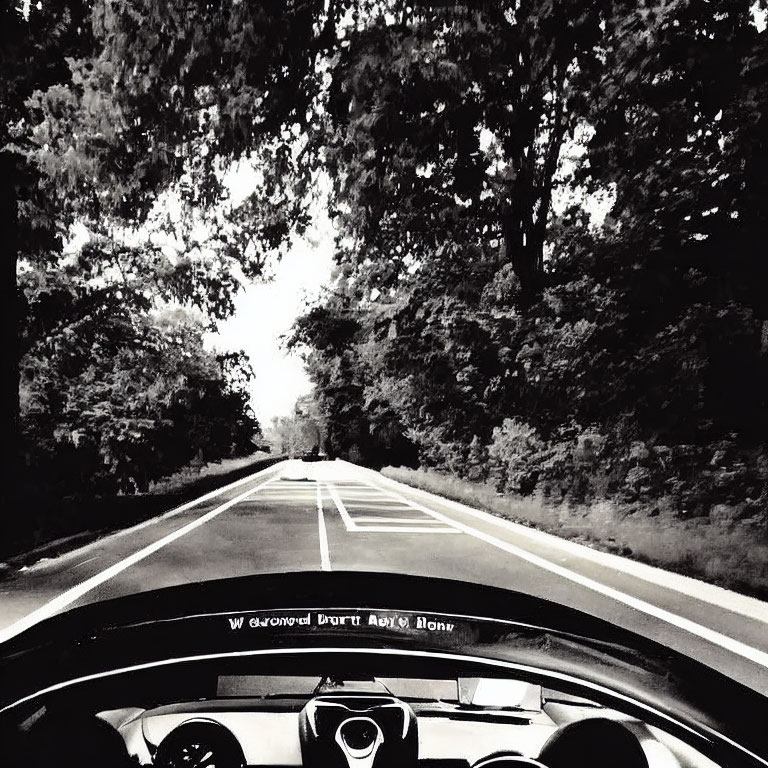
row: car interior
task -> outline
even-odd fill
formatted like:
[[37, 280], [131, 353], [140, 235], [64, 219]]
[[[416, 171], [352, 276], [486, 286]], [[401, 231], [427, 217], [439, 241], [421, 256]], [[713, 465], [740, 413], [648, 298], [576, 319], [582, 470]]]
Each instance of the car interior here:
[[232, 661], [182, 662], [94, 677], [34, 697], [5, 713], [2, 723], [4, 743], [12, 746], [16, 765], [53, 768], [57, 766], [162, 766], [166, 768], [242, 768], [246, 766], [305, 766], [309, 768], [377, 768], [385, 766], [437, 768], [511, 768], [525, 765], [552, 768], [709, 768], [718, 765], [677, 735], [618, 707], [604, 705], [571, 684], [557, 690], [544, 675], [516, 676], [472, 665], [457, 665], [426, 657], [393, 660], [377, 655], [375, 663], [350, 652], [330, 663], [315, 656]]

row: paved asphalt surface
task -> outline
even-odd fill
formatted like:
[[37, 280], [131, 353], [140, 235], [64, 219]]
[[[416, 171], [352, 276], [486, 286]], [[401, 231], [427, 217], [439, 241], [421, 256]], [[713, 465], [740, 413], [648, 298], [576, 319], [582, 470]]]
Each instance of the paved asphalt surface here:
[[130, 593], [188, 582], [257, 573], [303, 570], [369, 570], [439, 576], [520, 590], [560, 602], [625, 626], [693, 656], [768, 695], [768, 604], [720, 590], [546, 536], [388, 481], [379, 474], [342, 462], [288, 462], [278, 464], [213, 496], [205, 497], [168, 515], [3, 577], [0, 583], [0, 641], [29, 624], [71, 606]]

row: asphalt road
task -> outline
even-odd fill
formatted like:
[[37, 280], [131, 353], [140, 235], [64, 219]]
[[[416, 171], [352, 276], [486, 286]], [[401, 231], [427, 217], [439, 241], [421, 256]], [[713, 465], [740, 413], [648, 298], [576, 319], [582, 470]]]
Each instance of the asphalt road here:
[[151, 521], [8, 575], [0, 582], [0, 641], [49, 615], [83, 603], [181, 583], [264, 572], [307, 570], [372, 570], [444, 577], [516, 589], [560, 602], [624, 626], [691, 655], [768, 695], [768, 604], [543, 534], [395, 483], [376, 473], [342, 462], [291, 462], [281, 463]]

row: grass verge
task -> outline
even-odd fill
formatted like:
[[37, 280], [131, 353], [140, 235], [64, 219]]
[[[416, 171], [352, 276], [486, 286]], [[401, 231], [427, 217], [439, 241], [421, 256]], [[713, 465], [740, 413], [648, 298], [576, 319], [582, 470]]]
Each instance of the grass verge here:
[[167, 478], [150, 484], [149, 494], [168, 494], [177, 493], [211, 479], [218, 479], [224, 476], [228, 478], [227, 482], [231, 482], [238, 478], [233, 475], [244, 469], [247, 474], [257, 470], [252, 468], [258, 464], [260, 469], [263, 462], [266, 466], [272, 457], [269, 453], [257, 452], [248, 456], [232, 459], [225, 459], [218, 462], [208, 463], [199, 468], [185, 467]]
[[129, 495], [103, 496], [83, 496], [52, 499], [30, 495], [24, 500], [25, 525], [12, 537], [0, 537], [0, 572], [31, 563], [45, 557], [53, 557], [108, 534], [155, 517], [211, 491], [269, 466], [285, 458], [259, 452], [249, 456], [205, 465], [199, 468], [186, 468], [151, 486], [148, 493]]
[[381, 474], [404, 483], [488, 512], [500, 517], [605, 551], [621, 555], [768, 601], [768, 536], [765, 529], [745, 521], [728, 525], [713, 523], [707, 518], [684, 520], [674, 517], [624, 512], [615, 504], [604, 502], [580, 506], [551, 506], [538, 499], [499, 496], [492, 485], [466, 481], [432, 470], [385, 467]]

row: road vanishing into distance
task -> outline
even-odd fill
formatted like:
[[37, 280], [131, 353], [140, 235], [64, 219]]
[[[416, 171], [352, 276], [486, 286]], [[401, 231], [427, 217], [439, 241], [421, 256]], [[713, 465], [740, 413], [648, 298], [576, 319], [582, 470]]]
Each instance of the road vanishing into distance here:
[[561, 603], [626, 627], [694, 657], [768, 695], [768, 604], [539, 532], [389, 480], [378, 473], [341, 461], [317, 462], [285, 461], [206, 495], [160, 517], [106, 537], [71, 552], [6, 575], [0, 582], [0, 641], [9, 638], [35, 622], [76, 605], [157, 588], [217, 578], [300, 570], [364, 570], [435, 576], [515, 589]]

